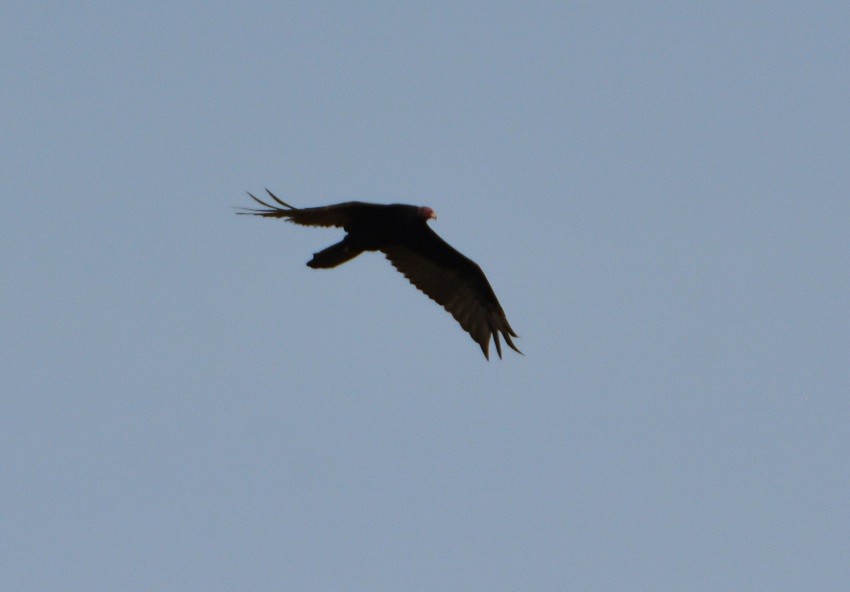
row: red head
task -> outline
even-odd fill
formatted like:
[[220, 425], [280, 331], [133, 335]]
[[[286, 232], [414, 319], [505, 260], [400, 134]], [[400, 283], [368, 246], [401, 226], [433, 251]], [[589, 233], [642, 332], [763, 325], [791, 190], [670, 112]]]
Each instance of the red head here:
[[424, 220], [437, 219], [437, 216], [435, 212], [432, 208], [425, 206], [419, 207], [419, 214]]

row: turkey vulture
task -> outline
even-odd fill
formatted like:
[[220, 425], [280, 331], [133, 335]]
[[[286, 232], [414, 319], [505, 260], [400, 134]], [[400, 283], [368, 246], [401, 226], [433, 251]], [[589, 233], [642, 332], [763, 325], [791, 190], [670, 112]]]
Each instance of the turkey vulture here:
[[511, 328], [495, 294], [480, 267], [441, 239], [427, 224], [428, 220], [437, 218], [432, 208], [398, 204], [383, 205], [353, 201], [322, 207], [296, 208], [284, 202], [267, 189], [267, 193], [279, 205], [270, 205], [250, 193], [247, 194], [264, 208], [245, 208], [239, 213], [274, 218], [284, 218], [299, 225], [343, 228], [347, 233], [342, 241], [314, 254], [307, 265], [312, 268], [333, 268], [352, 259], [365, 251], [379, 251], [416, 287], [447, 310], [479, 345], [488, 360], [490, 338], [494, 339], [498, 355], [502, 358], [500, 332], [510, 348], [522, 354], [510, 339], [517, 336]]

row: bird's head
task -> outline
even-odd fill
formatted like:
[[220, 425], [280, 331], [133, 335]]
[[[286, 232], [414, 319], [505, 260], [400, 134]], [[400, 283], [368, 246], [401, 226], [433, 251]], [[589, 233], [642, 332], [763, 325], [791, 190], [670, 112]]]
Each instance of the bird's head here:
[[431, 219], [437, 219], [437, 216], [435, 212], [431, 207], [423, 206], [418, 209], [419, 216], [424, 220], [427, 221]]

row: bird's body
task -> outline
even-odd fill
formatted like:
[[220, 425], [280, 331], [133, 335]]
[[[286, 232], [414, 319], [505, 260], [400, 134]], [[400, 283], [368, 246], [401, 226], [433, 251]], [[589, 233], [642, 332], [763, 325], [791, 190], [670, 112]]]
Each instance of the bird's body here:
[[510, 327], [496, 296], [479, 266], [449, 245], [428, 226], [427, 220], [437, 218], [431, 208], [400, 204], [376, 204], [352, 201], [325, 207], [294, 208], [266, 190], [279, 206], [271, 205], [250, 194], [265, 209], [247, 209], [241, 213], [274, 218], [285, 218], [299, 225], [341, 227], [347, 232], [342, 241], [316, 253], [307, 265], [313, 268], [333, 268], [352, 259], [365, 251], [380, 251], [413, 284], [450, 313], [480, 346], [485, 356], [489, 358], [489, 343], [492, 336], [501, 358], [500, 333], [511, 348], [520, 353], [510, 338], [517, 336]]

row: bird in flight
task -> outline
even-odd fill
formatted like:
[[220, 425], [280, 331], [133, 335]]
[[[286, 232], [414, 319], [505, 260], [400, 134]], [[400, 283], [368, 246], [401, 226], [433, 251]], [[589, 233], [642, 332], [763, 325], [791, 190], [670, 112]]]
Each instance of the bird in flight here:
[[521, 354], [510, 337], [516, 337], [490, 284], [479, 266], [440, 238], [426, 223], [437, 217], [432, 208], [398, 204], [377, 204], [354, 201], [321, 207], [295, 208], [265, 189], [276, 204], [270, 204], [249, 193], [247, 194], [263, 208], [243, 208], [240, 214], [286, 219], [299, 225], [342, 228], [347, 232], [342, 241], [315, 253], [307, 265], [315, 269], [333, 268], [354, 258], [365, 251], [379, 251], [416, 287], [448, 311], [481, 348], [485, 358], [489, 359], [489, 345], [492, 336], [500, 359], [502, 355], [500, 333], [510, 348]]

